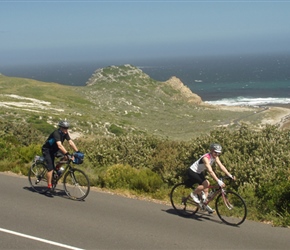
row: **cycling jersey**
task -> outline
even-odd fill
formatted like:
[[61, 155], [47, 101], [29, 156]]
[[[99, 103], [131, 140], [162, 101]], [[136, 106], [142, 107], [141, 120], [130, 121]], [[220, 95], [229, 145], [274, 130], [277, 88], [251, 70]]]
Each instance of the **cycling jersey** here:
[[48, 138], [44, 144], [42, 148], [49, 149], [50, 152], [55, 153], [59, 150], [58, 146], [56, 142], [59, 141], [61, 141], [62, 144], [66, 139], [67, 141], [71, 140], [70, 136], [69, 135], [64, 133], [60, 130], [55, 130], [54, 132], [50, 134]]
[[203, 172], [206, 169], [205, 164], [204, 164], [202, 159], [205, 157], [208, 158], [210, 165], [212, 165], [215, 161], [215, 160], [211, 154], [210, 153], [206, 153], [190, 166], [190, 169], [194, 172], [199, 174]]

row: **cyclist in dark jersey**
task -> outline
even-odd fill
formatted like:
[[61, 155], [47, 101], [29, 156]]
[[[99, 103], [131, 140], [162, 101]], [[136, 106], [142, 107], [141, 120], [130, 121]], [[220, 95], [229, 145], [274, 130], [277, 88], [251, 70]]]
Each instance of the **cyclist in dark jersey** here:
[[68, 130], [69, 126], [69, 122], [65, 121], [60, 121], [58, 125], [60, 127], [48, 136], [48, 138], [42, 147], [42, 150], [43, 156], [47, 164], [47, 171], [48, 169], [47, 176], [48, 188], [52, 188], [52, 175], [54, 167], [54, 163], [55, 157], [58, 152], [62, 154], [68, 158], [72, 157], [63, 145], [64, 140], [67, 140], [72, 149], [76, 152], [78, 152], [78, 149], [70, 137]]

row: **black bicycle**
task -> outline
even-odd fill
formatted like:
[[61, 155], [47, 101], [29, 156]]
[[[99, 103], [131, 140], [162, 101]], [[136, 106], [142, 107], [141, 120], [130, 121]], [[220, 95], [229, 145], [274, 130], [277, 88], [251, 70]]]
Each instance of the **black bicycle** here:
[[[80, 153], [75, 153], [73, 161], [70, 157], [67, 161], [65, 158], [60, 159], [56, 164], [56, 166], [60, 164], [64, 166], [58, 170], [56, 169], [53, 170], [52, 183], [52, 191], [54, 191], [59, 181], [63, 182], [65, 192], [70, 199], [79, 201], [83, 200], [88, 196], [90, 189], [90, 184], [89, 179], [85, 173], [81, 170], [73, 167], [72, 164], [81, 164], [83, 161], [84, 154]], [[43, 156], [35, 156], [32, 164], [28, 174], [28, 178], [30, 183], [33, 190], [39, 193], [45, 193], [49, 190], [47, 183], [47, 170], [45, 161]]]
[[[236, 226], [241, 224], [245, 221], [247, 214], [247, 207], [245, 202], [242, 197], [238, 194], [232, 191], [223, 189], [218, 185], [213, 185], [209, 186], [209, 190], [211, 190], [207, 198], [207, 201], [203, 202], [201, 197], [199, 197], [201, 202], [198, 204], [194, 202], [190, 195], [197, 185], [198, 184], [193, 185], [183, 182], [184, 183], [179, 183], [174, 186], [171, 191], [170, 196], [171, 203], [173, 207], [177, 212], [179, 214], [186, 217], [194, 215], [199, 209], [206, 211], [208, 203], [216, 198], [215, 202], [215, 206], [216, 212], [219, 218], [225, 223], [229, 225], [234, 225]], [[227, 179], [230, 177], [222, 177], [221, 180]]]

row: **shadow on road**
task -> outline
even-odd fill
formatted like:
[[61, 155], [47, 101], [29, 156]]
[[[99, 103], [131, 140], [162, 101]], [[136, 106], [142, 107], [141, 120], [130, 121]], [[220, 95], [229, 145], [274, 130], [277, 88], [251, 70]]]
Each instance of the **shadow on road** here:
[[[206, 212], [197, 212], [196, 214], [188, 215], [182, 215], [178, 213], [177, 212], [175, 209], [171, 208], [172, 209], [163, 210], [161, 211], [167, 212], [169, 214], [174, 215], [187, 219], [193, 219], [199, 221], [205, 221], [203, 220], [212, 221], [210, 222], [221, 224], [226, 226], [230, 226], [232, 225], [227, 225], [220, 220], [219, 219], [215, 214], [209, 214]], [[233, 227], [238, 227], [236, 226], [235, 226]]]
[[66, 194], [64, 190], [58, 189], [57, 188], [53, 191], [43, 193], [39, 193], [34, 190], [33, 188], [29, 187], [23, 187], [23, 189], [34, 193], [38, 193], [39, 195], [43, 195], [50, 198], [57, 197], [59, 197], [70, 200], [70, 199]]

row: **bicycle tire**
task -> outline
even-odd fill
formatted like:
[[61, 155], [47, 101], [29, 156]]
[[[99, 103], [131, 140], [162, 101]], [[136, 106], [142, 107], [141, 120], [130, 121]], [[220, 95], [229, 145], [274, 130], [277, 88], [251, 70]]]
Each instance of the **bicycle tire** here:
[[37, 163], [33, 163], [29, 170], [28, 177], [30, 184], [33, 190], [38, 193], [44, 193], [48, 191], [47, 178], [47, 170], [44, 164], [45, 163], [39, 162], [35, 162]]
[[247, 216], [247, 207], [245, 202], [240, 195], [232, 191], [225, 191], [225, 199], [224, 201], [222, 193], [219, 194], [216, 200], [215, 204], [216, 208], [216, 212], [219, 218], [225, 223], [229, 225], [237, 226], [243, 223], [245, 220]]
[[179, 183], [174, 186], [171, 191], [170, 196], [171, 203], [176, 212], [180, 215], [185, 217], [189, 217], [193, 215], [198, 211], [199, 207], [192, 199], [190, 195], [192, 191], [192, 187], [188, 187], [185, 183]]
[[73, 200], [77, 200], [80, 201], [85, 199], [88, 195], [90, 191], [90, 183], [88, 178], [86, 174], [81, 170], [75, 168], [71, 168], [65, 173], [63, 181], [64, 187], [64, 189], [68, 197]]

